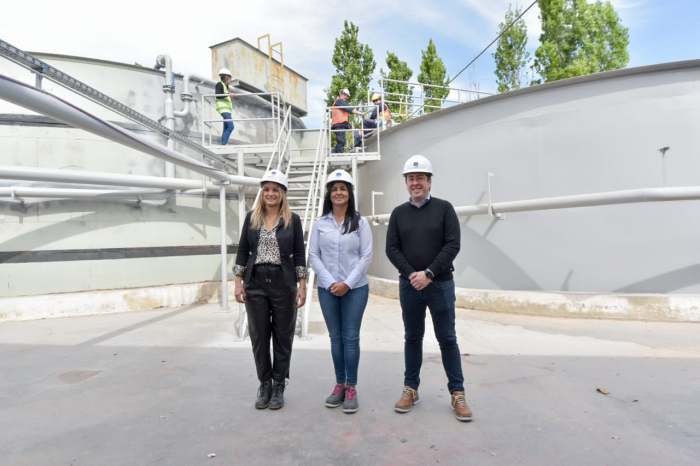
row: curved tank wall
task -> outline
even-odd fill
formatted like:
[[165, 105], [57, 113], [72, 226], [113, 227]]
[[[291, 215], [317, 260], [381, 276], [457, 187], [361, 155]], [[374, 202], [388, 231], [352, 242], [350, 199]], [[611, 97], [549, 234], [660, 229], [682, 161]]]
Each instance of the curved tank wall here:
[[[700, 124], [700, 60], [616, 71], [542, 85], [475, 101], [428, 115], [383, 132], [380, 141], [382, 161], [369, 163], [360, 169], [362, 214], [370, 215], [371, 191], [383, 191], [385, 196], [376, 196], [376, 214], [390, 213], [395, 206], [409, 198], [401, 173], [404, 161], [413, 154], [425, 155], [434, 163], [433, 195], [461, 206], [488, 203], [486, 172], [492, 172], [491, 187], [493, 202], [532, 199], [642, 188], [700, 186], [700, 142], [697, 129]], [[475, 289], [572, 291], [606, 293], [700, 293], [700, 200], [566, 209], [507, 214], [504, 221], [485, 216], [460, 217], [462, 248], [455, 262], [457, 286]], [[374, 226], [374, 260], [369, 273], [384, 278], [397, 280], [397, 272], [385, 257], [386, 225]], [[658, 150], [669, 146], [664, 157]]]
[[[26, 199], [23, 203], [5, 198], [0, 200], [0, 297], [105, 289], [113, 289], [220, 280], [220, 232], [218, 195], [178, 194], [165, 201], [97, 201]], [[164, 176], [164, 162], [5, 102], [0, 100], [0, 165], [7, 165], [157, 176]], [[82, 58], [36, 54], [41, 59], [155, 120], [162, 119], [164, 107], [164, 72], [148, 68]], [[164, 138], [48, 80], [44, 80], [44, 88], [100, 117], [116, 123], [162, 144]], [[251, 144], [268, 142], [272, 135], [269, 122], [237, 123], [233, 138], [239, 143]], [[176, 118], [176, 130], [201, 143], [201, 125], [197, 115], [201, 110], [201, 103], [191, 106], [192, 113], [183, 119]], [[248, 98], [235, 99], [235, 118], [269, 117], [269, 111]], [[0, 60], [0, 73], [33, 85], [35, 75], [6, 60]], [[238, 218], [237, 203], [228, 205], [227, 226], [229, 244], [238, 242]], [[201, 102], [201, 93], [214, 93], [213, 87], [192, 82], [190, 89], [197, 102]], [[49, 186], [44, 183], [0, 180], [0, 186]], [[182, 75], [176, 77], [175, 108], [181, 110]], [[201, 180], [201, 176], [176, 166], [177, 177]], [[175, 150], [198, 160], [202, 157], [176, 143]], [[234, 255], [230, 254], [227, 268], [230, 279]], [[238, 200], [234, 189], [226, 199]], [[295, 140], [294, 147], [302, 146], [305, 141]], [[219, 135], [221, 124], [215, 124], [215, 134]]]

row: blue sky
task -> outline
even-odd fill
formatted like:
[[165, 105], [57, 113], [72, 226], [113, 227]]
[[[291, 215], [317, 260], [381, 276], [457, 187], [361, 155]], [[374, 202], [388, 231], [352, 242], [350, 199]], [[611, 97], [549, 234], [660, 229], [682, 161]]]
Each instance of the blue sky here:
[[[417, 76], [422, 51], [433, 38], [450, 76], [454, 75], [496, 37], [498, 28], [508, 7], [510, 0], [444, 0], [440, 1], [408, 0], [356, 1], [307, 0], [303, 2], [272, 0], [194, 3], [175, 0], [167, 3], [129, 0], [99, 4], [86, 0], [67, 0], [62, 2], [37, 0], [32, 2], [14, 2], [12, 13], [0, 15], [0, 38], [24, 50], [75, 55], [152, 66], [157, 55], [164, 53], [172, 55], [175, 71], [208, 74], [210, 70], [209, 46], [238, 36], [254, 44], [258, 36], [270, 33], [274, 41], [283, 41], [286, 64], [309, 79], [308, 100], [310, 115], [306, 120], [310, 128], [318, 125], [324, 97], [323, 88], [328, 86], [333, 70], [331, 62], [334, 40], [342, 30], [345, 18], [360, 27], [360, 40], [373, 49], [377, 63], [376, 79], [389, 51], [394, 52], [412, 68]], [[700, 29], [696, 24], [700, 14], [700, 2], [688, 0], [611, 0], [624, 24], [630, 31], [630, 67], [700, 58]], [[481, 90], [494, 92], [496, 87], [491, 49], [476, 62], [476, 80]], [[529, 28], [529, 48], [532, 55], [538, 44], [539, 11], [535, 5], [524, 18]], [[457, 87], [470, 87], [466, 70], [456, 82]], [[526, 6], [532, 1], [526, 0], [521, 3]]]

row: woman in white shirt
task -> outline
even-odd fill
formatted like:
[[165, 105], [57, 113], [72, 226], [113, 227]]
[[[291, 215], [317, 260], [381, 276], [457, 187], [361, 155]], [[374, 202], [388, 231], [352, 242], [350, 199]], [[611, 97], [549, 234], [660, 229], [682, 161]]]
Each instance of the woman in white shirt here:
[[336, 386], [324, 404], [328, 407], [337, 407], [343, 404], [343, 411], [351, 414], [358, 410], [356, 387], [360, 353], [359, 343], [361, 322], [368, 299], [369, 290], [367, 272], [372, 260], [372, 235], [369, 224], [355, 209], [354, 183], [350, 174], [343, 170], [335, 170], [328, 177], [322, 216], [314, 224], [310, 239], [310, 264], [318, 278], [318, 297], [331, 339], [331, 352], [336, 374]]

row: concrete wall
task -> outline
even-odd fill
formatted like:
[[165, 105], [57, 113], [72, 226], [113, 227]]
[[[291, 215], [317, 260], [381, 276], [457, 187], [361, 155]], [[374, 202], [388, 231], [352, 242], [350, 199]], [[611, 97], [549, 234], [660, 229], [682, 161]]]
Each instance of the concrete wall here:
[[[362, 214], [369, 214], [371, 190], [385, 192], [376, 200], [377, 214], [387, 213], [409, 197], [400, 173], [406, 158], [418, 153], [428, 157], [434, 165], [433, 194], [458, 206], [487, 203], [486, 172], [496, 173], [491, 186], [494, 201], [508, 201], [651, 187], [700, 185], [700, 142], [697, 129], [700, 124], [700, 60], [605, 73], [538, 86], [466, 103], [404, 124], [381, 133], [381, 161], [367, 164], [360, 169]], [[461, 217], [462, 249], [455, 263], [457, 286], [473, 289], [621, 293], [700, 293], [700, 201], [583, 208], [510, 214], [502, 222], [487, 216]], [[395, 280], [397, 273], [384, 254], [386, 226], [373, 227], [375, 244], [371, 275]], [[657, 149], [671, 147], [663, 160]]]

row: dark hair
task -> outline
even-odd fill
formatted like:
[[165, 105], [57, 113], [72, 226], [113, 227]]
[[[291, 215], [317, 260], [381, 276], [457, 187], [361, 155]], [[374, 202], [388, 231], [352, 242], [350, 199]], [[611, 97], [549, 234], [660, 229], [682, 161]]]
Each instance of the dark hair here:
[[343, 223], [344, 230], [343, 233], [344, 234], [359, 230], [360, 213], [356, 211], [354, 192], [352, 187], [349, 183], [341, 181], [335, 181], [327, 186], [323, 207], [322, 215], [324, 216], [332, 211], [331, 191], [334, 184], [339, 183], [345, 184], [349, 193], [349, 199], [345, 219]]
[[[432, 175], [431, 173], [427, 173], [417, 172], [420, 174], [425, 174], [427, 177], [427, 181], [430, 182], [432, 177]], [[411, 173], [407, 173], [403, 175], [405, 180], [405, 182], [407, 182], [407, 178], [408, 174], [412, 174]]]

